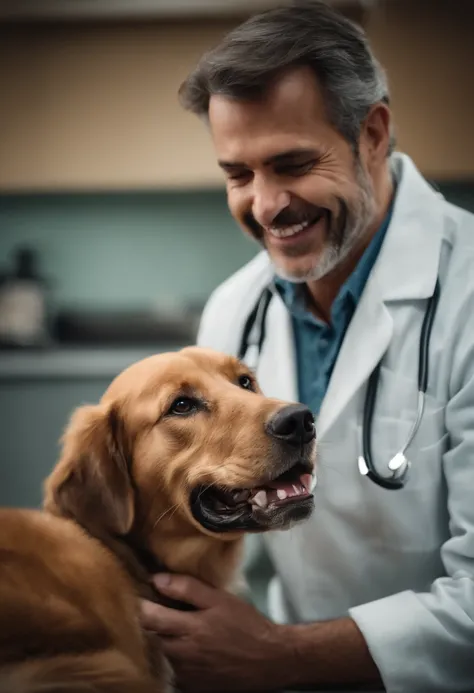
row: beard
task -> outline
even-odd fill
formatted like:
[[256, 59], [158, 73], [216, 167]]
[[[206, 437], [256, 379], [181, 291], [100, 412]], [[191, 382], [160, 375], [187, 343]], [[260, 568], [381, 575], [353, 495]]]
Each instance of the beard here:
[[[301, 201], [284, 209], [275, 218], [271, 226], [282, 228], [306, 222], [312, 223], [320, 217], [325, 218], [328, 231], [323, 249], [309, 265], [298, 270], [290, 271], [269, 254], [276, 274], [283, 279], [296, 283], [304, 283], [321, 279], [332, 271], [346, 259], [374, 220], [376, 207], [372, 184], [358, 157], [355, 163], [355, 170], [358, 193], [355, 200], [350, 203], [341, 197], [337, 198], [339, 209], [337, 216], [329, 210]], [[251, 234], [262, 246], [266, 248], [264, 229], [260, 226], [250, 212], [243, 220]], [[298, 249], [293, 256], [305, 255], [304, 250]], [[311, 246], [306, 251], [311, 256]]]

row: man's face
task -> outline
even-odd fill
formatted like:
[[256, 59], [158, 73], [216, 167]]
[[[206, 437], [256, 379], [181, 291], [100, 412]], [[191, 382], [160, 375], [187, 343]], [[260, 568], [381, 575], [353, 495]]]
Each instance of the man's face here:
[[228, 203], [232, 215], [245, 231], [250, 234], [266, 248], [279, 275], [296, 282], [316, 280], [332, 271], [350, 252], [373, 221], [375, 213], [375, 204], [372, 179], [363, 163], [363, 157], [356, 157], [349, 144], [329, 121], [322, 92], [309, 68], [298, 68], [281, 77], [262, 100], [255, 102], [244, 102], [217, 95], [211, 97], [209, 112], [210, 127], [219, 163], [226, 175]]

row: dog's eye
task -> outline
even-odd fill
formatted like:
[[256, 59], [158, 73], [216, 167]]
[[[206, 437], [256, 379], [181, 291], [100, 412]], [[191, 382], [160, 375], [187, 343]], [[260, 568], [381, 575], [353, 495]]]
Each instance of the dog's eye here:
[[176, 399], [171, 406], [169, 410], [169, 414], [176, 415], [188, 415], [196, 411], [197, 407], [197, 403], [195, 399], [188, 397], [183, 396]]
[[252, 380], [248, 375], [241, 375], [238, 380], [239, 384], [239, 386], [245, 389], [253, 391], [255, 390], [253, 381]]

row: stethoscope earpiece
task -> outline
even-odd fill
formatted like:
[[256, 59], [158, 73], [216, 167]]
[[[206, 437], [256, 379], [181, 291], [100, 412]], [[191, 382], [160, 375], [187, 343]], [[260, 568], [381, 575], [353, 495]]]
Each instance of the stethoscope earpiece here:
[[358, 465], [359, 471], [362, 476], [366, 476], [368, 474], [369, 470], [366, 463], [365, 459], [363, 455], [359, 455], [358, 460]]
[[389, 469], [393, 472], [397, 472], [403, 474], [404, 470], [410, 465], [404, 453], [400, 451], [400, 452], [395, 455], [390, 461], [388, 465]]

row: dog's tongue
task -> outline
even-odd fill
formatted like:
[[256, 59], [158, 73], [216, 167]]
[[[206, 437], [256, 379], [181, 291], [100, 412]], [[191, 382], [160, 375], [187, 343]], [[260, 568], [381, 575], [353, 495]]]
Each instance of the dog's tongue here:
[[311, 489], [312, 479], [311, 474], [302, 474], [298, 481], [290, 481], [281, 479], [277, 479], [266, 484], [266, 488], [278, 490], [286, 492], [287, 496], [301, 495], [303, 493], [309, 493]]

